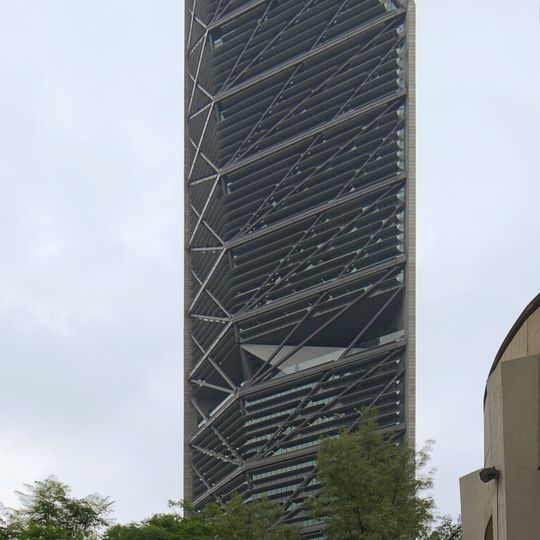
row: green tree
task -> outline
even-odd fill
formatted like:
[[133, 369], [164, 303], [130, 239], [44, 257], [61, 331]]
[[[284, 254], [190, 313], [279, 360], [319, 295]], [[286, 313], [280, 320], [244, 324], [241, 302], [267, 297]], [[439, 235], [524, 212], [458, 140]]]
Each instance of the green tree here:
[[178, 511], [166, 514], [157, 514], [141, 522], [124, 525], [115, 525], [109, 528], [104, 536], [104, 540], [300, 540], [302, 536], [299, 528], [278, 522], [282, 516], [282, 507], [265, 499], [246, 502], [239, 496], [235, 496], [222, 508], [215, 504], [209, 504], [197, 513], [185, 503], [173, 504], [173, 510], [175, 506], [187, 511], [183, 517]]
[[286, 524], [279, 522], [283, 515], [283, 509], [279, 504], [266, 499], [262, 499], [246, 502], [239, 496], [234, 496], [216, 517], [214, 539], [219, 540], [298, 540], [302, 538], [301, 529], [295, 525]]
[[460, 521], [455, 522], [448, 516], [443, 516], [441, 520], [440, 524], [431, 532], [427, 538], [427, 540], [462, 540], [462, 526]]
[[364, 411], [361, 425], [356, 432], [343, 431], [339, 437], [325, 439], [321, 442], [318, 453], [318, 478], [322, 485], [321, 492], [311, 503], [312, 512], [317, 517], [324, 517], [326, 524], [326, 534], [330, 540], [414, 540], [427, 537], [433, 517], [434, 502], [431, 497], [422, 497], [421, 493], [432, 486], [431, 478], [419, 474], [429, 458], [426, 450], [416, 453], [406, 445], [399, 444], [389, 436], [384, 436], [378, 429], [373, 414]]
[[26, 486], [28, 492], [17, 492], [21, 505], [20, 509], [7, 511], [0, 528], [0, 539], [5, 540], [93, 540], [98, 538], [100, 530], [109, 524], [108, 516], [111, 510], [112, 502], [107, 498], [95, 494], [79, 499], [72, 497], [70, 488], [55, 478], [50, 477], [45, 480]]
[[[214, 538], [214, 532], [215, 516], [221, 511], [217, 505], [208, 505], [200, 512], [194, 512], [187, 503], [168, 502], [172, 512], [163, 514], [156, 514], [141, 522], [124, 525], [113, 525], [106, 532], [102, 540], [210, 540]], [[187, 510], [189, 515], [184, 517], [178, 510]]]

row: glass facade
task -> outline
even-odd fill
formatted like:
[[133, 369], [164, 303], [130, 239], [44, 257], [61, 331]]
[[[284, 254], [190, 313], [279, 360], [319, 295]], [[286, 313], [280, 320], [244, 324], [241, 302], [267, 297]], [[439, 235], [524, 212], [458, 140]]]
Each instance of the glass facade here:
[[413, 5], [396, 0], [187, 0], [186, 5], [186, 283], [185, 384], [185, 494], [197, 507], [241, 492], [246, 498], [268, 497], [284, 504], [287, 520], [304, 524], [308, 538], [321, 538], [321, 523], [304, 514], [303, 499], [317, 490], [315, 458], [318, 441], [357, 424], [360, 407], [377, 407], [381, 428], [414, 439], [414, 180]]

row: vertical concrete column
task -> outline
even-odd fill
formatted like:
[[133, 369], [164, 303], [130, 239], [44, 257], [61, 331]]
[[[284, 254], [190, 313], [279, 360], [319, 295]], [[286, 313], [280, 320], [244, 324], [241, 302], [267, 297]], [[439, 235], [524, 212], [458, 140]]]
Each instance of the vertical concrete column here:
[[540, 473], [538, 469], [538, 394], [539, 361], [538, 356], [501, 361], [502, 381], [504, 466], [499, 489], [505, 492], [506, 531], [501, 531], [500, 540], [535, 540], [540, 538]]
[[408, 5], [406, 23], [407, 46], [406, 57], [407, 75], [406, 168], [407, 173], [405, 222], [406, 232], [406, 255], [407, 259], [406, 272], [405, 318], [407, 342], [406, 357], [406, 402], [405, 419], [407, 427], [407, 438], [410, 445], [414, 447], [416, 430], [415, 422], [416, 396], [416, 7], [414, 1], [410, 1]]
[[[194, 415], [190, 401], [191, 391], [188, 379], [191, 368], [191, 350], [189, 314], [188, 312], [191, 298], [189, 254], [190, 224], [189, 191], [184, 184], [184, 248], [183, 252], [184, 262], [184, 300], [183, 371], [184, 378], [183, 385], [183, 392], [184, 398], [183, 403], [184, 409], [183, 420], [184, 424], [183, 428], [184, 434], [183, 440], [184, 464], [191, 463], [191, 452], [189, 444], [190, 437], [196, 428]], [[189, 47], [187, 41], [189, 33], [192, 4], [193, 0], [186, 0], [184, 15], [184, 105], [185, 109], [184, 116], [184, 183], [187, 183], [190, 165], [189, 153], [188, 108], [188, 103], [191, 87], [189, 76], [189, 66], [188, 53]], [[183, 498], [189, 500], [193, 498], [192, 489], [193, 481], [191, 467], [183, 466]]]

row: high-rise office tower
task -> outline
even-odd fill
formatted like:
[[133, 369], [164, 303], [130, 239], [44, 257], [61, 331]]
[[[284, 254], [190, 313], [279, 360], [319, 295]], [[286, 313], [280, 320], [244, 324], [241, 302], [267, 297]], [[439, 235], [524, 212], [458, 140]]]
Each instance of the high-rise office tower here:
[[234, 492], [253, 498], [268, 497], [283, 503], [288, 520], [302, 522], [310, 539], [320, 537], [320, 525], [303, 514], [303, 498], [317, 490], [315, 459], [318, 440], [357, 424], [361, 407], [376, 407], [381, 428], [414, 441], [414, 278], [414, 4], [405, 0], [187, 0], [185, 13], [186, 65], [185, 205], [186, 215], [185, 439], [185, 495], [199, 507], [210, 501], [222, 502]]

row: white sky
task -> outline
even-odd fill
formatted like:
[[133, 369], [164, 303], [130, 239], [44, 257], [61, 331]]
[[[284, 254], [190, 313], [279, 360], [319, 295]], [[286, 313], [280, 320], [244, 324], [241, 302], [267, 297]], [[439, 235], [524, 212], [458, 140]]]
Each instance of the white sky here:
[[[73, 486], [77, 496], [96, 491], [115, 499], [118, 520], [138, 519], [165, 508], [166, 499], [181, 497], [181, 271], [182, 147], [181, 2], [177, 0], [16, 0], [0, 0], [0, 321], [0, 501], [14, 505], [14, 489], [53, 473]], [[522, 309], [540, 288], [538, 247], [540, 184], [538, 177], [540, 106], [540, 33], [538, 0], [418, 0], [417, 58], [418, 162], [418, 441], [437, 439], [432, 462], [437, 469], [435, 495], [442, 513], [459, 514], [458, 477], [482, 465], [482, 400], [485, 378], [499, 344]]]

